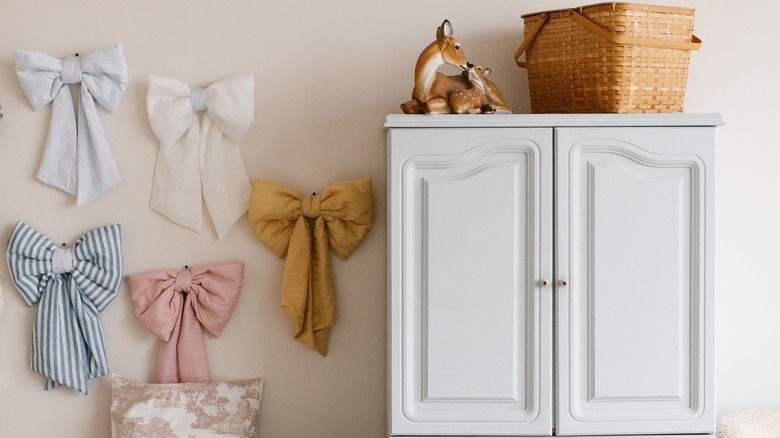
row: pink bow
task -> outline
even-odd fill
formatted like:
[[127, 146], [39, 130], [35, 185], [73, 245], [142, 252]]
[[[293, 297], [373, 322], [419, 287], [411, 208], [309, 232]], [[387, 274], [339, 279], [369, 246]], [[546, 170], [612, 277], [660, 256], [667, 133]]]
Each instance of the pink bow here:
[[156, 383], [200, 382], [211, 380], [201, 326], [214, 336], [218, 337], [235, 310], [243, 280], [244, 262], [232, 262], [220, 264], [199, 266], [178, 271], [168, 270], [158, 270], [127, 276], [136, 315], [144, 326], [160, 338], [155, 378]]

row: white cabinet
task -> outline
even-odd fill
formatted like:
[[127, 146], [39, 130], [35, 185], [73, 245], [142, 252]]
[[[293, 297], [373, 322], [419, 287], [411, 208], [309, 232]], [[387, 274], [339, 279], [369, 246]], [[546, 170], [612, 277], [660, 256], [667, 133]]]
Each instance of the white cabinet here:
[[719, 115], [560, 115], [388, 116], [389, 208], [389, 432], [391, 436], [533, 436], [712, 435], [715, 421], [713, 363], [713, 247], [715, 126], [722, 124]]

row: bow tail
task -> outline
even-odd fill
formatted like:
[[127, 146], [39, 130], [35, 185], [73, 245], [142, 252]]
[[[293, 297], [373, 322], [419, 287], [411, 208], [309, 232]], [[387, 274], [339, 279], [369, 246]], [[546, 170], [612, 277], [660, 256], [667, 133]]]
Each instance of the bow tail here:
[[75, 310], [68, 296], [67, 288], [61, 278], [55, 276], [49, 283], [41, 301], [35, 319], [33, 329], [33, 340], [31, 356], [31, 369], [47, 377], [46, 389], [50, 390], [61, 384], [73, 388], [86, 395], [88, 375], [87, 370], [87, 354], [78, 321], [74, 316]]
[[80, 325], [82, 335], [86, 346], [87, 358], [89, 362], [89, 369], [88, 379], [96, 378], [105, 375], [109, 373], [105, 343], [102, 336], [103, 330], [101, 320], [97, 311], [92, 305], [84, 305], [81, 314], [82, 321]]
[[223, 239], [230, 229], [247, 211], [252, 189], [251, 183], [244, 166], [239, 146], [219, 129], [214, 124], [210, 117], [206, 114], [203, 118], [202, 133], [202, 142], [200, 146], [200, 166], [203, 183], [203, 197], [219, 239]]
[[150, 204], [151, 208], [167, 217], [172, 221], [193, 231], [200, 232], [202, 228], [202, 204], [201, 177], [198, 168], [198, 155], [192, 152], [198, 147], [200, 124], [197, 117], [193, 117], [187, 133], [169, 145], [161, 142], [157, 160]]
[[296, 220], [290, 240], [282, 281], [282, 287], [281, 306], [293, 323], [293, 330], [294, 338], [310, 347], [315, 348], [311, 316], [310, 293], [310, 278], [311, 256], [310, 233], [307, 219], [301, 216]]
[[330, 264], [328, 238], [324, 220], [321, 216], [316, 219], [314, 227], [314, 237], [312, 243], [312, 270], [310, 287], [312, 299], [312, 321], [315, 350], [323, 356], [327, 356], [330, 329], [335, 323], [335, 290], [332, 271]]
[[74, 196], [77, 192], [78, 179], [77, 174], [77, 134], [72, 97], [69, 86], [64, 85], [59, 91], [53, 100], [49, 131], [42, 159], [37, 174], [37, 178], [46, 184], [64, 191]]
[[78, 134], [78, 166], [79, 174], [76, 197], [77, 205], [82, 205], [94, 199], [121, 182], [121, 177], [101, 121], [93, 98], [86, 86], [82, 85], [79, 103]]
[[109, 369], [101, 319], [99, 310], [92, 301], [87, 298], [86, 295], [77, 284], [75, 280], [71, 277], [69, 290], [76, 326], [79, 330], [82, 340], [83, 349], [85, 353], [85, 359], [88, 364], [88, 371], [87, 378], [90, 379], [99, 377], [109, 373]]
[[178, 365], [179, 377], [181, 382], [207, 382], [211, 381], [204, 339], [201, 326], [193, 308], [193, 292], [189, 292], [186, 297], [181, 320], [181, 329], [178, 340]]
[[167, 342], [161, 339], [158, 342], [157, 364], [156, 364], [154, 380], [157, 383], [179, 383], [180, 379], [178, 365], [178, 342], [181, 331], [181, 317], [176, 319], [173, 329]]

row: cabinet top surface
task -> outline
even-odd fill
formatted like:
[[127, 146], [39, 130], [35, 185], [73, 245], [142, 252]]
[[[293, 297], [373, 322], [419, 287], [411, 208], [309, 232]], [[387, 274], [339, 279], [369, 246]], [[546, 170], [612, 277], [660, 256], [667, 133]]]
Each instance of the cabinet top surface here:
[[661, 114], [462, 114], [446, 114], [438, 115], [416, 114], [412, 115], [402, 114], [388, 114], [386, 120], [384, 128], [470, 128], [481, 127], [504, 128], [561, 127], [609, 127], [613, 126], [628, 127], [675, 126], [719, 126], [724, 124], [721, 115], [716, 113], [665, 113]]

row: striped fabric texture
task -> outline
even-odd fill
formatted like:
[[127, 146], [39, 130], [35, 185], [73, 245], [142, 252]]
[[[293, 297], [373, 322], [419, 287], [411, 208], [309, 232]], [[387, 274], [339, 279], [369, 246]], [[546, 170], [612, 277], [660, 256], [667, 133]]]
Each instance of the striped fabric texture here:
[[87, 394], [87, 380], [109, 373], [100, 314], [115, 297], [122, 280], [121, 226], [117, 224], [101, 227], [87, 233], [78, 239], [72, 248], [59, 248], [45, 236], [20, 220], [16, 225], [8, 243], [7, 258], [12, 281], [28, 305], [39, 304], [33, 327], [31, 365], [33, 370], [47, 377], [46, 390], [52, 389], [59, 385], [65, 385]]

